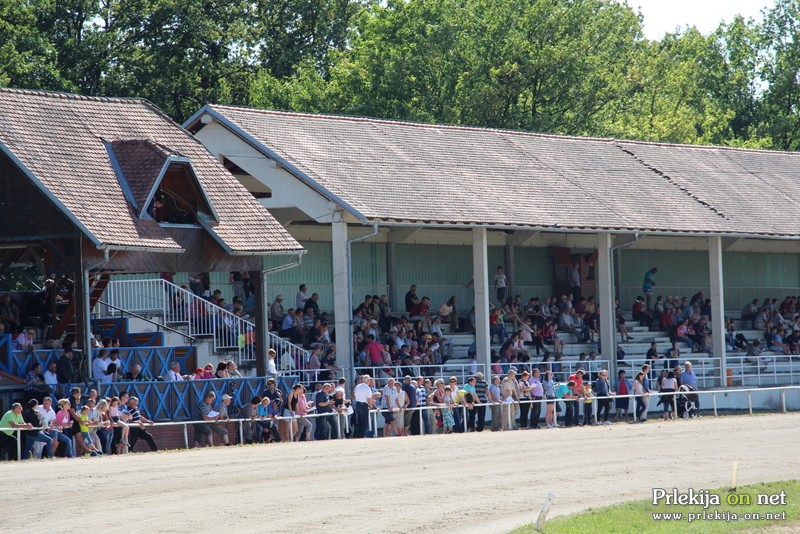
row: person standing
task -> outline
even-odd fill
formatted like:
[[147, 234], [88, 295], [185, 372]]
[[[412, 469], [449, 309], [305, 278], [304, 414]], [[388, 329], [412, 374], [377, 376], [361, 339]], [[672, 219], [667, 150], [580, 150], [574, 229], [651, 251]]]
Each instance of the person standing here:
[[355, 412], [356, 416], [355, 435], [356, 438], [365, 438], [369, 425], [369, 412], [374, 402], [373, 392], [369, 385], [370, 375], [363, 375], [361, 381], [354, 389]]
[[325, 383], [320, 391], [316, 392], [314, 405], [316, 406], [316, 410], [319, 415], [316, 419], [316, 426], [314, 439], [318, 441], [330, 439], [331, 431], [331, 415], [333, 411], [334, 400], [331, 394], [333, 387], [332, 383]]
[[579, 268], [579, 265], [576, 261], [568, 271], [567, 276], [574, 302], [578, 302], [582, 295], [581, 292], [581, 276]]
[[474, 383], [475, 391], [475, 402], [480, 404], [476, 406], [474, 411], [477, 416], [477, 419], [475, 423], [475, 430], [478, 432], [482, 432], [485, 426], [486, 404], [489, 402], [487, 393], [488, 387], [488, 383], [484, 380], [484, 376], [482, 372], [478, 372], [475, 376], [476, 379]]
[[534, 368], [532, 371], [532, 375], [529, 381], [529, 386], [531, 387], [530, 394], [531, 400], [535, 401], [531, 404], [530, 422], [530, 428], [538, 429], [541, 416], [542, 401], [544, 397], [544, 390], [540, 378], [540, 372], [538, 368]]
[[645, 273], [644, 278], [642, 289], [645, 295], [646, 303], [646, 309], [649, 311], [651, 308], [652, 296], [655, 284], [656, 286], [655, 276], [658, 270], [655, 266]]
[[494, 277], [494, 286], [496, 290], [496, 297], [501, 307], [505, 301], [506, 297], [508, 283], [506, 275], [504, 274], [502, 266], [497, 266], [496, 273]]
[[145, 425], [153, 425], [152, 421], [141, 415], [139, 408], [139, 399], [136, 397], [130, 397], [128, 404], [128, 420], [130, 424], [129, 436], [130, 450], [132, 451], [139, 438], [144, 439], [148, 444], [152, 452], [157, 452], [158, 448], [152, 435], [144, 429]]
[[[698, 387], [697, 375], [695, 373], [692, 368], [692, 364], [690, 361], [686, 361], [684, 365], [684, 370], [679, 375], [679, 384], [689, 387], [694, 391], [696, 391]], [[699, 395], [694, 395], [692, 399], [695, 403], [698, 412], [700, 408], [699, 403]]]
[[502, 426], [502, 409], [501, 405], [502, 401], [502, 395], [500, 386], [501, 382], [500, 376], [496, 375], [492, 377], [492, 383], [488, 389], [488, 401], [491, 405], [491, 431], [495, 432], [501, 430]]

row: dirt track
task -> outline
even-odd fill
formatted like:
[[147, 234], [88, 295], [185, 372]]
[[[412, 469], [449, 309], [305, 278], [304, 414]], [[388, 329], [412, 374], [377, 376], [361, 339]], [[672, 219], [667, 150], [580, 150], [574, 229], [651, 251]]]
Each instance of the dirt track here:
[[557, 496], [551, 515], [568, 513], [599, 505], [651, 497], [651, 487], [714, 488], [730, 483], [731, 460], [738, 460], [739, 484], [797, 478], [800, 468], [797, 446], [800, 441], [800, 414], [787, 414], [698, 420], [586, 428], [269, 445], [81, 459], [0, 464], [0, 523], [4, 532], [40, 532], [54, 529], [67, 532], [333, 532], [503, 532], [534, 519], [549, 490]]

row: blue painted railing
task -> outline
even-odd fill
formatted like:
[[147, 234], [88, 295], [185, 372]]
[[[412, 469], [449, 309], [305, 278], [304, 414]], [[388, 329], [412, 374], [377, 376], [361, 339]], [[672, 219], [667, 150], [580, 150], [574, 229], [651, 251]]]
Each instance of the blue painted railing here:
[[92, 327], [94, 332], [104, 338], [119, 338], [122, 344], [128, 347], [157, 346], [164, 346], [164, 336], [163, 332], [135, 332], [133, 333], [129, 331], [129, 323], [127, 318], [102, 318], [92, 320]]
[[[143, 374], [151, 378], [166, 375], [172, 362], [178, 362], [186, 373], [192, 373], [197, 365], [196, 358], [196, 347], [128, 347], [119, 349], [122, 369], [128, 372], [134, 364], [140, 364], [143, 370]], [[2, 340], [0, 340], [0, 370], [19, 376], [24, 378], [30, 370], [34, 362], [41, 364], [45, 370], [51, 361], [57, 361], [63, 354], [62, 349], [52, 349], [29, 351], [12, 350], [4, 353], [3, 349]], [[96, 349], [94, 353], [95, 357], [100, 350]]]
[[[261, 395], [266, 386], [266, 378], [256, 378], [193, 380], [178, 382], [122, 382], [98, 385], [98, 392], [101, 397], [110, 397], [117, 396], [124, 390], [140, 399], [140, 409], [146, 417], [155, 421], [182, 421], [191, 420], [194, 409], [208, 391], [216, 392], [218, 403], [224, 393], [233, 397], [230, 413], [235, 414], [239, 407], [249, 402], [253, 396]], [[298, 380], [298, 376], [278, 377], [278, 387], [286, 393]], [[72, 385], [64, 384], [61, 394], [68, 392]], [[84, 385], [78, 385], [83, 388], [84, 394], [88, 394], [89, 388]]]

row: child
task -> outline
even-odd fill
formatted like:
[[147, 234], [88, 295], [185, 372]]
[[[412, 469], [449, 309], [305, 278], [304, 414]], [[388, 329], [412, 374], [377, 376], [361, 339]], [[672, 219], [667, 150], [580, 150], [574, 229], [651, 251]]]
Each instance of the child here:
[[81, 415], [79, 416], [80, 422], [80, 430], [84, 441], [90, 451], [90, 456], [96, 456], [103, 453], [94, 445], [92, 437], [89, 431], [89, 416], [90, 408], [84, 405], [81, 409]]
[[583, 385], [584, 409], [584, 420], [583, 422], [584, 426], [590, 426], [592, 423], [592, 404], [593, 394], [591, 386], [591, 383], [587, 381]]
[[128, 441], [129, 427], [127, 423], [122, 420], [120, 409], [120, 399], [116, 396], [111, 399], [111, 403], [109, 407], [109, 416], [114, 426], [120, 428], [120, 439], [117, 446], [118, 449], [117, 453], [120, 454], [126, 452], [126, 448], [130, 446]]
[[452, 411], [452, 407], [454, 404], [451, 387], [449, 385], [444, 388], [443, 402], [444, 400], [444, 407], [441, 409], [444, 429], [446, 434], [448, 434], [452, 432], [455, 425], [454, 419]]

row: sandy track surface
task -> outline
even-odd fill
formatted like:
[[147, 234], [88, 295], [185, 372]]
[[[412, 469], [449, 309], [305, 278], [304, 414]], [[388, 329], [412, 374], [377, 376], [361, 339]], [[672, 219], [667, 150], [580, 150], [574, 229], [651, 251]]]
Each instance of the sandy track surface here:
[[731, 462], [737, 459], [739, 484], [797, 478], [800, 468], [797, 446], [800, 441], [800, 415], [783, 414], [649, 423], [638, 425], [621, 424], [586, 428], [267, 445], [138, 454], [119, 457], [0, 463], [0, 523], [4, 532], [40, 532], [54, 528], [66, 532], [324, 532], [502, 532], [534, 520], [548, 491], [557, 495], [551, 516], [627, 500], [651, 498], [651, 487], [706, 489], [729, 485]]

